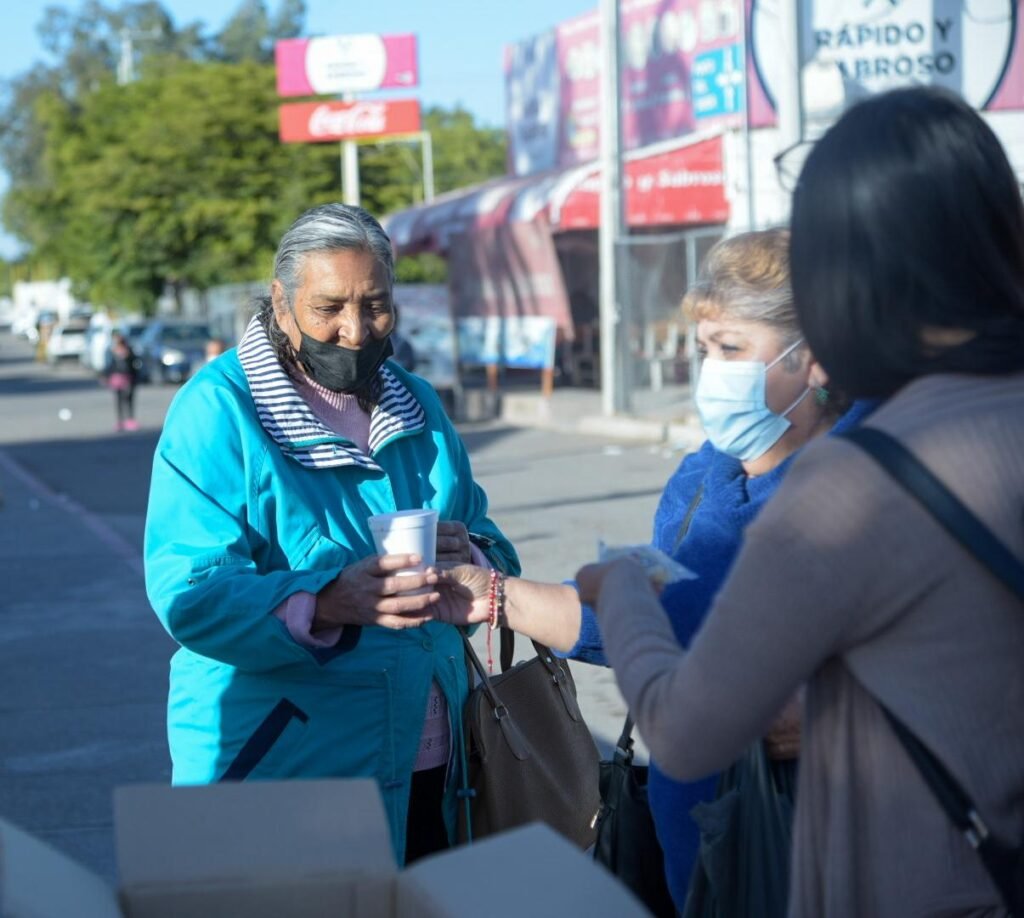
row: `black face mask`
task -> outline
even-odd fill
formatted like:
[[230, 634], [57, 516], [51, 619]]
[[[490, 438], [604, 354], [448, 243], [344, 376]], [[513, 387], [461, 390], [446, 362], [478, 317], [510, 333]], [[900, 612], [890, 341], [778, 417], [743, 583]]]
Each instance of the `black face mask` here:
[[334, 392], [352, 393], [360, 389], [373, 378], [380, 366], [394, 352], [390, 336], [380, 339], [372, 337], [364, 347], [358, 350], [319, 341], [300, 331], [301, 342], [297, 357], [310, 377], [320, 385]]

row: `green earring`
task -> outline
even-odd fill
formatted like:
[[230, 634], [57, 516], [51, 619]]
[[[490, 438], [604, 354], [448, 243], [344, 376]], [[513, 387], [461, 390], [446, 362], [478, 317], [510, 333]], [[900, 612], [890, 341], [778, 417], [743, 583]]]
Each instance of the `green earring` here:
[[830, 395], [826, 387], [820, 386], [815, 388], [814, 393], [815, 400], [818, 405], [824, 405], [828, 402]]

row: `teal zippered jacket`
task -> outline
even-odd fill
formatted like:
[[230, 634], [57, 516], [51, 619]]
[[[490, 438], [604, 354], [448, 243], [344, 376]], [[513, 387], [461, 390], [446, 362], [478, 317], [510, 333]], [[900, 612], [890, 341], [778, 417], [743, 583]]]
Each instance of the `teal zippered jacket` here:
[[510, 573], [518, 573], [518, 560], [510, 543], [487, 517], [487, 497], [474, 481], [465, 448], [429, 384], [389, 362], [380, 369], [383, 393], [371, 416], [369, 455], [325, 426], [306, 405], [277, 359], [261, 324], [254, 318], [239, 346], [203, 369], [175, 397], [156, 450], [145, 534], [145, 568], [148, 597], [163, 625], [180, 647], [171, 661], [168, 736], [176, 785], [238, 780], [331, 777], [374, 777], [382, 791], [398, 862], [403, 862], [409, 789], [431, 682], [436, 679], [448, 704], [453, 749], [447, 776], [444, 814], [454, 838], [456, 796], [464, 781], [461, 711], [468, 691], [462, 640], [456, 628], [439, 622], [399, 631], [378, 627], [346, 627], [338, 645], [325, 651], [298, 644], [272, 611], [296, 591], [318, 592], [345, 567], [376, 553], [366, 521], [370, 515], [401, 509], [436, 508], [441, 520], [462, 521], [471, 533], [483, 537], [491, 562]]

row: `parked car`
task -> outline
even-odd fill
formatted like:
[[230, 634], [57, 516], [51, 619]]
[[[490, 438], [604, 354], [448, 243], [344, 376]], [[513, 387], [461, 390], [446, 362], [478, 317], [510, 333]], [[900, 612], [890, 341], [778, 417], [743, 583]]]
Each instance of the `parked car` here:
[[205, 344], [212, 336], [207, 323], [184, 320], [155, 319], [150, 322], [132, 345], [140, 362], [140, 377], [142, 381], [155, 383], [184, 381], [203, 364], [205, 357]]
[[60, 360], [73, 359], [80, 359], [85, 350], [87, 326], [80, 323], [58, 323], [53, 328], [46, 343], [46, 360], [49, 365], [56, 365]]

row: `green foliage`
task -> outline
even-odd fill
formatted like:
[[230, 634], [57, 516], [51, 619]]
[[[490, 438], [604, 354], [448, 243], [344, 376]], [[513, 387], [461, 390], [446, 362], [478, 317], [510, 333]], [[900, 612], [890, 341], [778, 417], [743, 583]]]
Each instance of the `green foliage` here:
[[238, 62], [247, 60], [272, 62], [274, 55], [274, 42], [279, 39], [296, 37], [301, 33], [305, 17], [305, 0], [281, 0], [277, 13], [271, 18], [263, 0], [243, 0], [217, 38], [217, 56], [226, 61]]
[[431, 253], [422, 253], [418, 255], [402, 257], [398, 259], [395, 266], [396, 282], [401, 283], [428, 283], [439, 284], [447, 282], [447, 262], [438, 255]]
[[[424, 129], [431, 133], [433, 149], [435, 193], [439, 194], [505, 174], [506, 144], [504, 132], [476, 127], [472, 114], [460, 108], [449, 111], [435, 107], [424, 112]], [[363, 206], [378, 216], [423, 202], [422, 150], [418, 141], [360, 146], [360, 174]]]
[[432, 134], [435, 153], [435, 182], [437, 194], [503, 175], [506, 171], [507, 148], [505, 131], [476, 127], [472, 114], [458, 107], [450, 111], [439, 108], [429, 109], [425, 115], [425, 126]]
[[[281, 144], [278, 138], [274, 66], [265, 62], [275, 39], [301, 33], [304, 0], [280, 0], [271, 18], [262, 0], [246, 0], [219, 36], [207, 41], [197, 25], [178, 30], [158, 2], [133, 2], [109, 10], [96, 0], [89, 0], [75, 12], [49, 7], [39, 29], [57, 64], [40, 65], [3, 87], [0, 108], [0, 162], [11, 178], [3, 204], [4, 226], [26, 244], [28, 262], [71, 277], [78, 292], [98, 303], [130, 309], [149, 309], [166, 286], [204, 289], [223, 283], [266, 279], [280, 235], [297, 215], [312, 205], [340, 199], [339, 144]], [[433, 137], [436, 191], [440, 193], [504, 173], [505, 145], [502, 132], [477, 129], [468, 111], [432, 109], [424, 117]], [[360, 147], [361, 187], [364, 206], [378, 216], [423, 200], [420, 145], [391, 143]], [[121, 29], [150, 30], [153, 38], [137, 42], [136, 81], [119, 86], [114, 78]], [[443, 282], [446, 268], [439, 258], [428, 256], [400, 261], [397, 273], [403, 281]]]
[[108, 85], [86, 97], [78, 113], [61, 107], [42, 113], [50, 136], [48, 160], [53, 204], [58, 204], [65, 218], [42, 245], [62, 255], [70, 275], [87, 282], [90, 298], [146, 308], [168, 283], [205, 289], [219, 283], [260, 279], [267, 275], [277, 240], [295, 215], [313, 202], [333, 197], [334, 161], [325, 149], [280, 144], [277, 137], [274, 69], [258, 63], [201, 63], [151, 59], [143, 77], [128, 86]]

